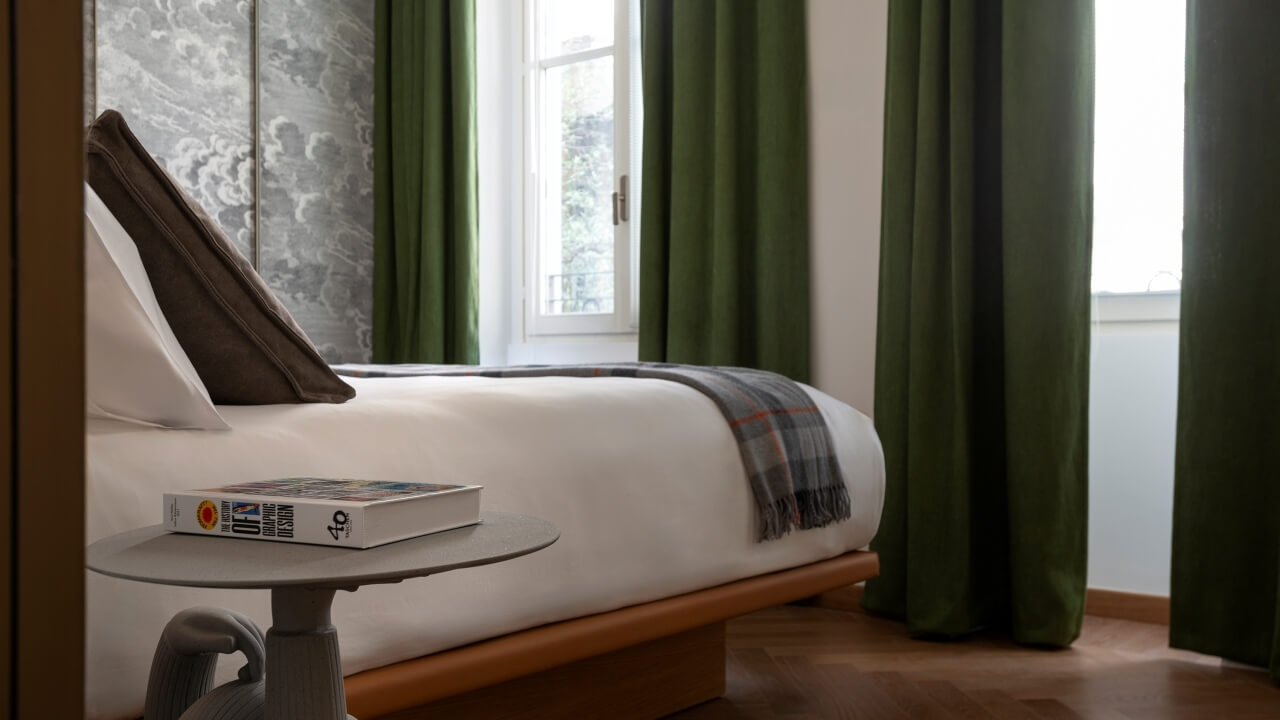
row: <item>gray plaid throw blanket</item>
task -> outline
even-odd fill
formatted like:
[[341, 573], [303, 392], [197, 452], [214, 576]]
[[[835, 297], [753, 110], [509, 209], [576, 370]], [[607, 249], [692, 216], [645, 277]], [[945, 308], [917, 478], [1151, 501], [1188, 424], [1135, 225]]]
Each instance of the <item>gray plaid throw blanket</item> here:
[[337, 374], [358, 377], [453, 376], [516, 377], [629, 377], [658, 379], [685, 384], [710, 398], [719, 408], [735, 436], [758, 511], [758, 541], [776, 539], [795, 529], [818, 528], [850, 517], [850, 503], [828, 428], [818, 408], [800, 385], [775, 373], [750, 369], [651, 363], [613, 363], [594, 365], [526, 366], [483, 368], [469, 366], [413, 364], [389, 365], [346, 364], [333, 366]]

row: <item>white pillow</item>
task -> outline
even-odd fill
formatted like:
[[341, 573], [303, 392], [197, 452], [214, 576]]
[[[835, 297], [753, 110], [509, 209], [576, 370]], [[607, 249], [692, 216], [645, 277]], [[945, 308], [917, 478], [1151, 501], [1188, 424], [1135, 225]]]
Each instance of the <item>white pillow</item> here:
[[158, 427], [198, 429], [230, 429], [211, 401], [207, 391], [161, 311], [133, 240], [89, 185], [85, 184], [86, 364], [86, 414]]

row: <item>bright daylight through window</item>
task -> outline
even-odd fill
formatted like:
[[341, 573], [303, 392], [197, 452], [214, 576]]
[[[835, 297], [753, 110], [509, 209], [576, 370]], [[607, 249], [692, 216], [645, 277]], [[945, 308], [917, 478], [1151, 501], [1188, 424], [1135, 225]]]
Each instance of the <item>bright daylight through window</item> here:
[[632, 332], [631, 274], [636, 207], [631, 173], [633, 125], [632, 96], [633, 3], [623, 0], [529, 0], [532, 51], [527, 60], [526, 122], [531, 151], [526, 217], [532, 219], [526, 246], [526, 266], [529, 270], [526, 298], [529, 329], [534, 334], [605, 333]]
[[1181, 284], [1182, 191], [1184, 87], [1185, 3], [1179, 0], [1105, 0], [1096, 4], [1096, 85], [1094, 183], [1094, 241], [1091, 289], [1096, 293], [1127, 293], [1178, 290]]

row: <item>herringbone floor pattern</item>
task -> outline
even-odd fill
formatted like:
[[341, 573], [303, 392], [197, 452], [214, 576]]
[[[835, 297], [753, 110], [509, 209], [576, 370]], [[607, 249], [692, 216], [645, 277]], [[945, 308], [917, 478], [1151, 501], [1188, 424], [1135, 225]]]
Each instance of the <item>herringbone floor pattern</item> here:
[[1051, 651], [1027, 649], [996, 637], [978, 637], [959, 642], [927, 642], [906, 638], [901, 624], [850, 610], [789, 606], [758, 612], [728, 623], [727, 693], [722, 698], [673, 716], [680, 720], [853, 718], [871, 720], [893, 720], [945, 718], [1037, 720], [1046, 718], [1153, 719], [1280, 719], [1280, 692], [1262, 672], [1223, 665], [1218, 659], [1167, 648], [1167, 626], [1087, 616], [1082, 637], [1070, 650]]

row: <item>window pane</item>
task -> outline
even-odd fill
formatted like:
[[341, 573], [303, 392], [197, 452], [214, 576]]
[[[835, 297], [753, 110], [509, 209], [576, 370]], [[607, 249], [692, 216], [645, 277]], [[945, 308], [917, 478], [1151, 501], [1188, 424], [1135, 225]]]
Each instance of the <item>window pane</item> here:
[[1128, 0], [1096, 3], [1096, 74], [1093, 291], [1098, 292], [1136, 292], [1179, 289], [1181, 274], [1185, 4], [1177, 0]]
[[614, 40], [614, 2], [610, 0], [541, 0], [539, 6], [542, 34], [540, 45], [542, 59], [575, 52], [610, 46]]
[[544, 142], [542, 150], [543, 201], [540, 256], [540, 312], [546, 314], [614, 312], [614, 229], [612, 217], [614, 119], [613, 114], [613, 60], [611, 56], [548, 69], [544, 76]]

